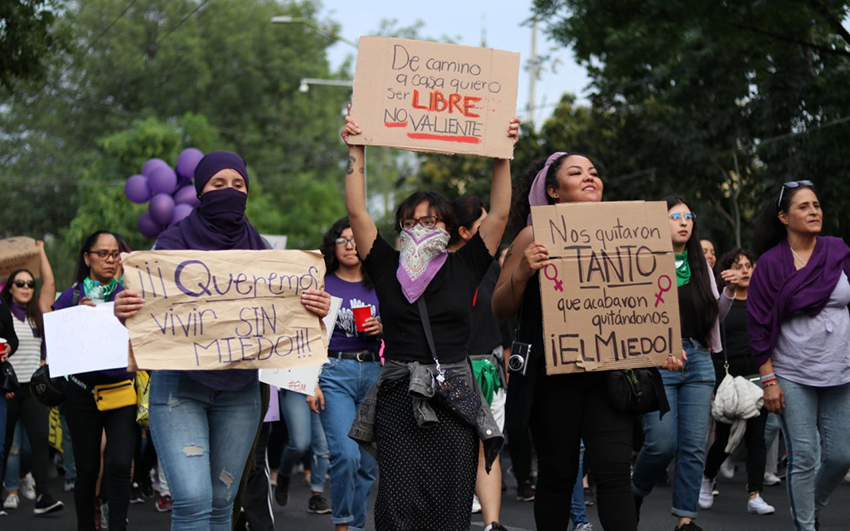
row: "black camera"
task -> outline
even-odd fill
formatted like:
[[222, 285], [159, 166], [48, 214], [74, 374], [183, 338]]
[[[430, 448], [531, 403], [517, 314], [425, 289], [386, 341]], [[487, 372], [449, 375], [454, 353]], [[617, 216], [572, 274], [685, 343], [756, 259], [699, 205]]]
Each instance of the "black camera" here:
[[508, 361], [508, 367], [511, 372], [517, 372], [525, 375], [529, 359], [531, 348], [531, 344], [515, 341], [511, 345], [511, 354]]

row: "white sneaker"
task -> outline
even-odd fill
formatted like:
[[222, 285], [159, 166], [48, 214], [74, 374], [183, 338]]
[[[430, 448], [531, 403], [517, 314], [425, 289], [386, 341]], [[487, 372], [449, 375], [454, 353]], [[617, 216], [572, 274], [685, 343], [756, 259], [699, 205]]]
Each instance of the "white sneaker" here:
[[732, 479], [735, 474], [735, 466], [731, 459], [727, 458], [721, 465], [719, 470], [722, 476], [728, 479]]
[[3, 509], [8, 509], [13, 510], [19, 508], [20, 502], [18, 495], [16, 493], [8, 494], [3, 504]]
[[592, 524], [590, 523], [585, 523], [577, 526], [572, 530], [574, 531], [592, 531]]
[[473, 501], [471, 511], [472, 515], [473, 514], [481, 513], [482, 509], [482, 507], [476, 495], [473, 496]]
[[766, 515], [775, 513], [775, 508], [767, 503], [761, 498], [760, 494], [756, 494], [754, 498], [749, 499], [747, 505], [748, 512], [761, 515]]
[[32, 501], [36, 499], [35, 482], [30, 472], [25, 477], [21, 479], [19, 487], [20, 492], [22, 496], [28, 500]]
[[781, 480], [775, 473], [766, 472], [764, 475], [764, 486], [773, 486], [781, 484]]
[[709, 479], [703, 476], [700, 489], [699, 496], [699, 500], [698, 500], [700, 508], [705, 509], [710, 509], [714, 502], [714, 497], [712, 491], [712, 481]]

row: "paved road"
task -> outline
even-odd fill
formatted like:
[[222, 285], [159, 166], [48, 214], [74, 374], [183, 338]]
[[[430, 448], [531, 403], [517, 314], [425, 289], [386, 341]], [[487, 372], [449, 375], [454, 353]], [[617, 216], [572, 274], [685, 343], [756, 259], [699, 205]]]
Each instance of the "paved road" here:
[[[749, 515], [746, 511], [745, 474], [740, 470], [732, 480], [719, 479], [721, 493], [711, 510], [702, 512], [697, 521], [707, 531], [760, 531], [793, 530], [785, 487], [767, 487], [764, 498], [777, 508], [777, 514], [770, 516]], [[43, 531], [73, 531], [75, 527], [73, 500], [70, 493], [61, 492], [61, 485], [57, 480], [56, 488], [67, 509], [56, 514], [38, 517], [31, 515], [32, 503], [25, 501], [19, 510], [10, 512], [10, 516], [0, 518], [0, 530]], [[285, 508], [275, 507], [276, 530], [327, 531], [333, 529], [329, 515], [313, 515], [306, 512], [309, 489], [300, 483], [292, 486], [290, 505]], [[669, 513], [672, 490], [668, 485], [657, 488], [644, 502], [640, 531], [673, 530], [675, 521]], [[823, 531], [850, 531], [850, 485], [844, 484], [839, 488], [821, 519]], [[513, 483], [503, 500], [502, 522], [512, 531], [535, 530], [532, 504], [516, 501]], [[156, 512], [152, 501], [130, 507], [130, 529], [157, 531], [168, 531], [170, 527], [170, 515]], [[479, 515], [473, 515], [471, 531], [481, 531], [484, 527]], [[601, 531], [594, 506], [587, 510], [595, 529]], [[375, 528], [370, 520], [368, 528]]]

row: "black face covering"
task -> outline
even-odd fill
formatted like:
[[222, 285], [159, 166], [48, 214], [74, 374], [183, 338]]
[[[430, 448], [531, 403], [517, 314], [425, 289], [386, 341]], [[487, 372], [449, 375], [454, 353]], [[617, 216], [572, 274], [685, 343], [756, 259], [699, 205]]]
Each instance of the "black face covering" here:
[[206, 226], [214, 232], [227, 234], [239, 231], [245, 221], [245, 213], [247, 202], [247, 194], [232, 188], [227, 188], [222, 190], [216, 190], [205, 193], [200, 199], [200, 204], [195, 210]]

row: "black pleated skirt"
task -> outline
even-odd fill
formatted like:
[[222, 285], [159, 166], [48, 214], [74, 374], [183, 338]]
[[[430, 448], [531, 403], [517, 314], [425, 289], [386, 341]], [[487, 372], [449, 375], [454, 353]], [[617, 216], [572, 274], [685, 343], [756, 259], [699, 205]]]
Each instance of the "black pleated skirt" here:
[[479, 440], [475, 429], [445, 408], [434, 405], [439, 422], [435, 427], [419, 428], [413, 416], [412, 399], [408, 393], [409, 379], [405, 379], [381, 386], [378, 394], [376, 436], [380, 479], [375, 509], [375, 522], [377, 531], [465, 531], [470, 527], [471, 509], [478, 464]]

